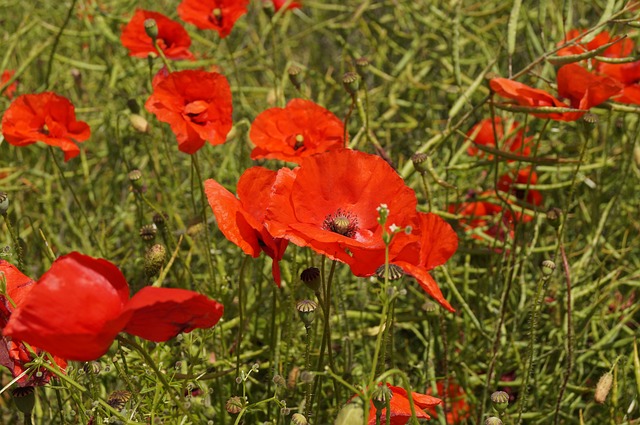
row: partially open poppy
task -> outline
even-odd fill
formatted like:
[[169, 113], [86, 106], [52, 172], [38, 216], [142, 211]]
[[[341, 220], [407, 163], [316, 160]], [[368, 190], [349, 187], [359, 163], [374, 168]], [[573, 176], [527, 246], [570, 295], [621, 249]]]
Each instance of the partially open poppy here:
[[[5, 289], [4, 293], [0, 294], [0, 330], [4, 329], [16, 307], [22, 306], [29, 293], [33, 288], [34, 281], [23, 274], [14, 266], [6, 261], [0, 259], [0, 281]], [[21, 340], [3, 337], [0, 341], [0, 364], [8, 368], [16, 378], [21, 375], [27, 370], [27, 363], [33, 361], [34, 357], [32, 353]], [[20, 386], [36, 386], [48, 383], [52, 375], [46, 368], [39, 368], [21, 377], [16, 383]], [[61, 369], [66, 368], [66, 360], [54, 356], [54, 360]], [[42, 350], [35, 346], [30, 346], [31, 350], [37, 355], [42, 354]]]
[[298, 163], [305, 157], [334, 149], [344, 147], [344, 126], [342, 121], [331, 112], [309, 100], [299, 99], [292, 99], [285, 108], [271, 108], [264, 111], [257, 116], [251, 126], [249, 137], [256, 146], [251, 154], [251, 159], [269, 158]]
[[[411, 406], [407, 391], [403, 388], [394, 386], [385, 383], [391, 392], [391, 397], [389, 401], [390, 419], [391, 425], [402, 425], [407, 424], [412, 415]], [[413, 392], [411, 393], [417, 418], [422, 419], [429, 419], [430, 417], [426, 410], [434, 408], [441, 403], [440, 399], [429, 395]], [[371, 401], [369, 413], [369, 417], [367, 421], [367, 425], [376, 425], [376, 417], [377, 409]], [[381, 412], [382, 423], [386, 423], [385, 420], [387, 408], [383, 408]]]
[[[17, 89], [17, 81], [15, 81], [4, 88], [1, 93], [9, 99], [13, 99], [14, 96]], [[0, 87], [3, 87], [15, 74], [15, 70], [5, 70], [0, 77]]]
[[12, 313], [2, 334], [37, 346], [55, 355], [72, 360], [89, 361], [97, 358], [106, 353], [117, 334], [122, 331], [156, 342], [169, 340], [181, 332], [189, 332], [196, 328], [208, 328], [214, 326], [222, 316], [224, 306], [196, 292], [178, 289], [146, 287], [129, 299], [129, 287], [123, 275], [115, 265], [103, 259], [97, 259], [74, 252], [57, 259], [49, 270], [38, 280], [24, 300]]
[[157, 42], [159, 47], [167, 58], [172, 59], [193, 59], [193, 55], [189, 50], [191, 43], [191, 39], [186, 31], [181, 24], [171, 19], [160, 13], [141, 9], [137, 9], [129, 22], [123, 29], [121, 36], [121, 42], [129, 51], [130, 56], [145, 58], [152, 53], [157, 55], [157, 50], [152, 39], [147, 33], [145, 29], [145, 21], [152, 18], [156, 24], [158, 33], [157, 38]]
[[273, 259], [272, 272], [275, 283], [280, 287], [281, 279], [279, 262], [282, 258], [289, 240], [278, 238], [274, 238], [265, 227], [264, 221], [266, 210], [270, 200], [271, 189], [276, 179], [276, 172], [260, 167], [252, 167], [244, 172], [238, 182], [237, 190], [238, 198], [213, 179], [204, 181], [205, 193], [216, 218], [218, 226], [227, 239], [239, 246], [245, 253], [255, 258], [263, 251]]
[[186, 70], [170, 73], [166, 76], [154, 78], [153, 92], [145, 104], [145, 108], [152, 113], [161, 121], [169, 124], [177, 139], [180, 151], [190, 154], [197, 152], [206, 142], [215, 145], [225, 143], [227, 135], [232, 127], [232, 105], [231, 90], [227, 79], [222, 75], [217, 73], [195, 70]]
[[515, 153], [522, 156], [527, 156], [531, 153], [529, 143], [534, 137], [524, 137], [524, 129], [517, 129], [521, 125], [515, 121], [511, 122], [508, 130], [505, 134], [505, 125], [500, 117], [495, 117], [495, 119], [487, 118], [475, 125], [467, 132], [467, 136], [471, 138], [473, 145], [469, 146], [467, 153], [470, 155], [484, 156], [484, 152], [480, 151], [475, 145], [482, 145], [491, 147], [495, 147], [497, 141], [501, 150]]
[[65, 162], [81, 153], [77, 143], [87, 140], [91, 134], [89, 126], [84, 122], [76, 120], [74, 105], [67, 99], [52, 92], [45, 92], [37, 94], [27, 94], [20, 96], [14, 100], [4, 114], [2, 121], [2, 131], [6, 141], [10, 144], [17, 146], [26, 146], [40, 141], [52, 146], [61, 148], [65, 155]]
[[[470, 415], [470, 407], [467, 401], [467, 397], [463, 388], [454, 381], [450, 381], [446, 390], [443, 380], [436, 383], [438, 397], [445, 399], [446, 411], [446, 424], [456, 424], [463, 423]], [[438, 416], [434, 407], [426, 410], [435, 418]], [[431, 388], [427, 388], [427, 394], [432, 394]]]
[[[539, 191], [532, 188], [526, 189], [514, 187], [517, 185], [528, 185], [533, 186], [537, 183], [538, 177], [536, 173], [529, 166], [518, 170], [515, 172], [509, 172], [499, 177], [497, 186], [498, 190], [514, 195], [518, 199], [527, 203], [531, 206], [537, 206], [541, 204], [543, 199], [542, 195]], [[526, 221], [531, 220], [530, 216]]]
[[178, 13], [181, 19], [192, 24], [201, 29], [211, 29], [217, 31], [220, 37], [223, 38], [229, 35], [236, 21], [247, 12], [247, 7], [250, 0], [183, 0], [178, 7]]

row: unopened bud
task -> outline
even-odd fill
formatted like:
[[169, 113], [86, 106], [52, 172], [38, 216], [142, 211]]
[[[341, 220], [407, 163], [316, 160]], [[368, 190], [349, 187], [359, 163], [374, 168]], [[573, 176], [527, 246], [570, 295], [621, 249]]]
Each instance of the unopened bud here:
[[225, 405], [225, 407], [228, 413], [233, 414], [237, 414], [243, 409], [244, 405], [244, 401], [241, 397], [237, 396], [235, 396], [228, 399]]
[[605, 402], [608, 395], [611, 389], [613, 381], [613, 376], [611, 372], [607, 372], [600, 378], [596, 386], [594, 397], [594, 401], [599, 404], [603, 404]]
[[305, 425], [309, 424], [305, 416], [299, 413], [296, 413], [292, 415], [291, 420], [291, 424], [298, 425]]
[[130, 122], [133, 128], [137, 131], [141, 133], [148, 133], [149, 131], [149, 127], [150, 127], [148, 122], [143, 116], [136, 114], [131, 114], [129, 117]]
[[147, 250], [144, 259], [144, 267], [145, 273], [148, 277], [152, 277], [158, 274], [158, 273], [165, 264], [166, 254], [166, 249], [163, 245], [159, 244], [155, 244]]

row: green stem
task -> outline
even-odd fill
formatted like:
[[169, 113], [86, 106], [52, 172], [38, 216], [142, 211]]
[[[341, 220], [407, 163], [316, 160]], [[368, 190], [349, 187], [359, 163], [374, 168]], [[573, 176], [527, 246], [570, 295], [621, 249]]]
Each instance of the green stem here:
[[207, 206], [206, 195], [204, 190], [203, 181], [200, 169], [197, 152], [191, 155], [193, 165], [196, 172], [197, 179], [201, 194], [201, 209], [202, 221], [205, 232], [206, 257], [209, 269], [211, 282], [213, 283], [214, 289], [214, 293], [218, 293], [218, 282], [211, 256], [212, 248], [209, 227], [207, 221]]
[[242, 263], [239, 274], [238, 283], [238, 310], [239, 322], [237, 339], [235, 348], [236, 352], [236, 377], [240, 377], [240, 364], [241, 344], [243, 335], [244, 325], [244, 298], [245, 298], [243, 289], [244, 285], [244, 271], [247, 261], [249, 257], [245, 256]]
[[47, 69], [45, 77], [45, 89], [49, 89], [49, 82], [52, 70], [55, 53], [57, 49], [60, 39], [73, 14], [73, 11], [75, 7], [77, 0], [72, 0], [71, 4], [68, 11], [66, 18], [56, 35], [53, 44], [48, 60], [47, 65]]
[[20, 271], [24, 271], [25, 264], [24, 263], [24, 254], [22, 249], [22, 245], [20, 244], [18, 236], [14, 230], [10, 220], [7, 213], [2, 214], [14, 246], [14, 250], [17, 256], [17, 266]]

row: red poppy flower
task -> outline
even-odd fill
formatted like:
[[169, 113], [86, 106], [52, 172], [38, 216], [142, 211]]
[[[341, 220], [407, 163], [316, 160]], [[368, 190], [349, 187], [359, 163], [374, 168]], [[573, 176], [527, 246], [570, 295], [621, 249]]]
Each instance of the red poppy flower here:
[[174, 337], [181, 332], [188, 332], [196, 328], [208, 328], [214, 326], [222, 316], [224, 306], [196, 292], [178, 289], [146, 287], [129, 300], [129, 287], [124, 277], [117, 267], [106, 260], [94, 258], [77, 253], [72, 253], [56, 260], [50, 269], [39, 279], [25, 299], [13, 312], [3, 334], [35, 345], [56, 355], [73, 360], [87, 361], [95, 359], [106, 353], [117, 334], [122, 331], [156, 342], [165, 341]]
[[622, 85], [611, 78], [593, 74], [576, 64], [569, 64], [560, 68], [557, 75], [559, 95], [568, 99], [571, 104], [566, 104], [543, 90], [536, 89], [515, 81], [503, 78], [495, 78], [490, 81], [491, 89], [500, 96], [515, 100], [518, 105], [529, 107], [556, 107], [582, 109], [580, 112], [572, 112], [532, 113], [535, 117], [566, 121], [574, 121], [580, 118], [590, 108], [596, 106], [622, 91]]
[[206, 141], [213, 145], [221, 144], [226, 141], [226, 137], [232, 127], [232, 107], [231, 90], [227, 79], [221, 74], [195, 70], [186, 70], [168, 74], [165, 78], [154, 78], [153, 92], [145, 104], [145, 108], [152, 113], [161, 121], [169, 124], [178, 141], [180, 151], [190, 154], [194, 153], [202, 147]]
[[[23, 274], [14, 266], [4, 260], [0, 260], [0, 282], [4, 282], [8, 298], [0, 294], [0, 330], [4, 329], [8, 322], [14, 309], [23, 305], [26, 298], [33, 287], [33, 281]], [[3, 337], [0, 341], [0, 364], [10, 369], [14, 377], [18, 377], [28, 369], [26, 364], [34, 360], [32, 352], [20, 340]], [[52, 375], [46, 368], [41, 368], [23, 376], [17, 381], [19, 386], [31, 386], [44, 385], [49, 382]], [[54, 356], [54, 360], [61, 369], [66, 368], [66, 360]], [[36, 355], [42, 354], [42, 350], [34, 345], [30, 347]]]
[[302, 158], [327, 151], [344, 147], [344, 129], [343, 122], [332, 113], [311, 101], [302, 99], [292, 99], [285, 108], [269, 108], [258, 115], [252, 124], [249, 137], [256, 146], [251, 154], [251, 159], [270, 158], [299, 163]]
[[475, 145], [482, 145], [491, 147], [495, 147], [496, 139], [500, 145], [501, 150], [513, 152], [519, 155], [528, 156], [530, 153], [529, 143], [534, 137], [524, 137], [524, 129], [517, 130], [520, 124], [515, 121], [512, 122], [506, 135], [503, 122], [500, 117], [496, 117], [493, 121], [489, 118], [483, 120], [479, 123], [475, 125], [467, 132], [467, 136], [471, 139], [474, 145], [469, 146], [467, 151], [469, 155], [475, 155], [484, 156], [484, 152], [480, 151]]
[[[287, 2], [287, 0], [272, 0], [273, 6], [274, 4], [275, 11], [279, 11]], [[300, 2], [296, 1], [291, 1], [286, 10], [290, 10], [299, 8], [302, 6]]]
[[151, 19], [155, 20], [158, 32], [157, 41], [158, 45], [166, 57], [170, 59], [193, 59], [193, 54], [188, 50], [191, 44], [191, 40], [187, 32], [181, 24], [159, 13], [141, 9], [137, 9], [129, 22], [123, 29], [121, 36], [121, 42], [129, 51], [129, 55], [134, 57], [145, 58], [151, 53], [156, 54], [158, 53], [152, 39], [146, 32], [144, 23], [146, 19]]
[[414, 193], [385, 161], [379, 157], [361, 152], [341, 149], [301, 159], [301, 166], [293, 170], [281, 169], [278, 174], [266, 216], [266, 226], [274, 237], [285, 238], [300, 246], [306, 246], [333, 259], [349, 263], [353, 249], [383, 249], [382, 229], [378, 222], [377, 208], [382, 204], [387, 204], [390, 211], [389, 222], [402, 226], [409, 224], [416, 213], [417, 200]]
[[[392, 396], [389, 403], [390, 415], [390, 421], [391, 425], [402, 425], [407, 424], [409, 420], [412, 416], [411, 407], [407, 391], [403, 388], [385, 384], [391, 390]], [[429, 415], [425, 410], [434, 408], [441, 403], [440, 399], [433, 397], [429, 395], [412, 392], [412, 397], [417, 418], [422, 419], [430, 419]], [[371, 401], [367, 425], [376, 425], [376, 408]], [[381, 411], [382, 424], [386, 415], [386, 407]]]
[[52, 146], [60, 148], [65, 152], [65, 162], [78, 155], [80, 151], [76, 143], [82, 142], [90, 138], [90, 127], [84, 122], [76, 120], [74, 107], [68, 99], [51, 92], [46, 92], [38, 94], [28, 94], [20, 96], [14, 100], [4, 114], [2, 121], [2, 132], [7, 142], [16, 146], [25, 146], [40, 141]]
[[[536, 173], [531, 170], [531, 167], [526, 167], [517, 171], [517, 173], [513, 172], [507, 173], [499, 177], [497, 186], [498, 190], [514, 195], [518, 199], [526, 202], [532, 206], [537, 206], [541, 204], [543, 199], [540, 192], [531, 188], [528, 190], [520, 188], [516, 188], [514, 184], [535, 186], [538, 178]], [[530, 216], [526, 221], [531, 220]]]
[[634, 47], [632, 40], [628, 38], [621, 40], [622, 37], [616, 37], [611, 35], [606, 31], [602, 31], [585, 44], [582, 40], [581, 34], [585, 33], [585, 30], [572, 29], [568, 31], [565, 39], [557, 44], [560, 45], [566, 44], [569, 40], [577, 39], [572, 44], [559, 50], [555, 55], [562, 56], [580, 54], [595, 50], [607, 44], [617, 40], [621, 41], [607, 48], [600, 56], [615, 58], [626, 57], [633, 53]]
[[17, 89], [17, 81], [15, 81], [9, 85], [5, 87], [3, 86], [14, 76], [15, 72], [14, 70], [5, 70], [0, 77], [0, 86], [5, 88], [1, 91], [8, 99], [13, 99], [14, 96]]
[[[450, 225], [437, 215], [429, 213], [418, 213], [412, 218], [411, 227], [411, 232], [407, 234], [403, 232], [397, 233], [393, 238], [389, 248], [389, 263], [399, 267], [407, 274], [413, 276], [424, 291], [436, 301], [449, 311], [454, 312], [455, 310], [444, 297], [438, 285], [428, 271], [444, 264], [456, 252], [458, 245], [458, 237]], [[363, 249], [354, 246], [352, 250], [352, 257], [349, 264], [353, 273], [358, 276], [371, 276], [377, 273], [377, 268], [385, 264], [385, 248]]]
[[178, 7], [178, 13], [181, 19], [192, 24], [201, 29], [211, 29], [216, 30], [221, 38], [228, 36], [237, 20], [246, 13], [249, 0], [183, 0]]
[[260, 167], [252, 167], [244, 172], [240, 178], [237, 185], [238, 199], [215, 180], [209, 179], [204, 182], [205, 192], [218, 224], [219, 228], [226, 238], [237, 245], [247, 254], [255, 258], [263, 251], [273, 259], [272, 272], [275, 283], [280, 286], [281, 280], [279, 262], [282, 258], [289, 240], [278, 238], [274, 238], [265, 227], [264, 222], [267, 207], [270, 200], [271, 189], [276, 179], [276, 172]]
[[[470, 407], [466, 400], [466, 395], [462, 387], [452, 380], [449, 383], [445, 394], [444, 382], [440, 381], [436, 382], [437, 388], [437, 395], [445, 399], [446, 400], [445, 404], [447, 409], [446, 414], [446, 424], [456, 424], [463, 423], [470, 415]], [[438, 417], [435, 408], [431, 408], [427, 411], [432, 415], [434, 419]], [[431, 388], [427, 388], [427, 394], [432, 394]]]

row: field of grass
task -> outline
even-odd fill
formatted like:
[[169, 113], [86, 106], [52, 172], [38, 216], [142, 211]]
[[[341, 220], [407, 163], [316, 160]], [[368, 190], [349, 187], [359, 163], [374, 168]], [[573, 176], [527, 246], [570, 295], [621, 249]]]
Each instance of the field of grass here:
[[[638, 352], [640, 253], [640, 3], [626, 0], [566, 1], [376, 0], [234, 0], [170, 1], [96, 0], [34, 1], [0, 0], [0, 75], [10, 70], [0, 83], [0, 285], [0, 323], [4, 329], [0, 353], [0, 424], [405, 424], [640, 424], [640, 356]], [[183, 27], [190, 42], [179, 54], [170, 50], [165, 20], [154, 19], [159, 31], [154, 48], [152, 21], [131, 28], [153, 53], [134, 56], [134, 48], [123, 46], [123, 31], [138, 9], [161, 13]], [[90, 137], [57, 133], [68, 109], [31, 103], [31, 111], [48, 119], [22, 118], [11, 109], [28, 96], [50, 92], [65, 98], [75, 107], [75, 119], [90, 127]], [[124, 306], [105, 318], [118, 267], [134, 295], [143, 289], [165, 297], [169, 307], [154, 304], [132, 319]], [[199, 28], [184, 10], [190, 2], [209, 8], [204, 20], [229, 32]], [[14, 266], [38, 282], [18, 301]], [[112, 319], [123, 323], [107, 338], [94, 328]], [[192, 303], [159, 288], [189, 289]], [[295, 104], [303, 110], [284, 119], [276, 109]], [[184, 98], [160, 97], [170, 81]], [[161, 322], [176, 329], [154, 343]], [[273, 256], [280, 258], [281, 283], [274, 279]], [[68, 293], [39, 291], [49, 285], [61, 285]], [[99, 338], [104, 346], [93, 353], [86, 345]], [[232, 11], [246, 3], [246, 11], [232, 21]], [[11, 351], [23, 339], [21, 360]], [[178, 75], [191, 75], [185, 84], [171, 80]], [[502, 397], [509, 402], [505, 409], [491, 400]], [[223, 317], [203, 316], [216, 307]], [[175, 107], [182, 111], [167, 119], [167, 110]], [[271, 149], [287, 143], [286, 155]], [[34, 398], [32, 410], [20, 407]]]

